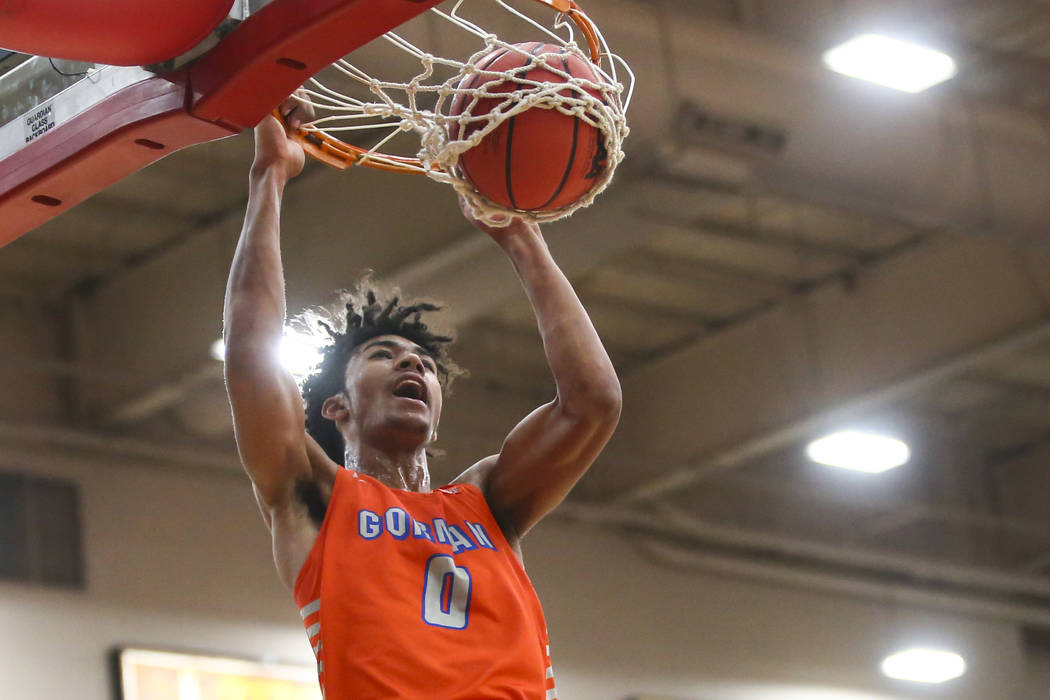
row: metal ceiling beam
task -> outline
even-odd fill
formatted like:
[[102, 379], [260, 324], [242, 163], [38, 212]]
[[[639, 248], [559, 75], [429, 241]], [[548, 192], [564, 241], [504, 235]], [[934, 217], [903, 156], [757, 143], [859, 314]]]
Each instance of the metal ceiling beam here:
[[[650, 482], [632, 489], [615, 500], [626, 502], [653, 500], [691, 485], [706, 478], [739, 468], [753, 460], [813, 437], [821, 431], [855, 420], [862, 419], [870, 413], [916, 393], [921, 390], [1006, 354], [1050, 339], [1050, 322], [1044, 322], [1030, 328], [954, 358], [947, 362], [916, 373], [866, 394], [853, 396], [828, 410], [805, 415], [778, 428], [758, 434], [736, 445], [690, 462]], [[645, 375], [645, 370], [635, 373], [632, 379]], [[708, 434], [700, 436], [701, 440], [712, 437]], [[678, 410], [689, 410], [679, 405]]]
[[581, 289], [581, 282], [574, 284], [580, 294], [586, 307], [592, 312], [596, 309], [604, 309], [614, 313], [620, 313], [636, 316], [641, 320], [660, 321], [688, 326], [717, 327], [723, 320], [717, 317], [687, 310], [658, 305], [653, 303], [624, 298], [618, 296]]
[[716, 483], [740, 487], [753, 494], [766, 493], [780, 498], [818, 505], [831, 504], [865, 510], [882, 510], [882, 515], [859, 521], [856, 528], [862, 539], [877, 537], [921, 521], [932, 521], [965, 527], [995, 531], [1050, 541], [1050, 525], [1029, 519], [1006, 517], [975, 509], [969, 510], [932, 503], [901, 501], [865, 501], [863, 494], [826, 490], [817, 490], [810, 486], [796, 485], [790, 482], [752, 476], [739, 472], [723, 473]]
[[[406, 267], [383, 275], [403, 287], [442, 300], [446, 305], [445, 322], [453, 326], [465, 324], [498, 308], [521, 295], [520, 286], [514, 276], [503, 252], [486, 237], [471, 230], [463, 239], [437, 254], [424, 257]], [[631, 193], [631, 182], [625, 178], [618, 183], [618, 197], [605, 199], [592, 208], [579, 211], [571, 221], [548, 227], [546, 238], [560, 266], [570, 278], [576, 279], [603, 262], [639, 245], [659, 229], [633, 214], [637, 201]]]
[[921, 522], [936, 522], [1011, 534], [1050, 541], [1050, 526], [1024, 519], [1004, 517], [987, 514], [925, 504], [916, 504], [899, 511], [892, 512], [864, 523], [861, 527], [867, 537], [872, 538], [890, 533], [901, 528]]
[[[685, 345], [691, 345], [708, 335], [709, 329], [722, 331], [747, 322], [816, 292], [825, 287], [842, 286], [851, 290], [864, 268], [879, 265], [926, 243], [931, 239], [932, 234], [916, 230], [913, 235], [900, 242], [880, 250], [865, 253], [860, 261], [851, 263], [843, 268], [803, 282], [793, 283], [783, 282], [775, 289], [767, 285], [766, 294], [751, 306], [727, 318], [720, 319], [673, 343], [667, 349], [648, 353], [645, 363], [631, 366], [624, 376], [632, 376], [647, 364], [654, 364], [678, 351]], [[739, 277], [732, 274], [732, 268], [722, 268], [720, 279], [725, 288], [736, 288], [740, 294], [754, 295], [756, 289], [755, 280]], [[673, 218], [656, 217], [653, 221], [663, 226], [676, 226]], [[677, 196], [688, 196], [688, 191], [672, 186], [668, 191], [677, 191]], [[646, 200], [654, 191], [651, 185], [644, 190]], [[711, 270], [704, 266], [697, 266], [696, 271], [705, 270], [710, 276]], [[905, 225], [896, 221], [887, 221], [883, 223], [898, 226]], [[633, 259], [621, 262], [625, 268], [633, 264]]]
[[973, 618], [1015, 623], [1050, 628], [1050, 611], [1039, 605], [998, 601], [965, 593], [931, 590], [905, 582], [878, 581], [868, 578], [850, 576], [843, 573], [796, 566], [784, 562], [749, 559], [738, 555], [699, 548], [687, 550], [664, 541], [641, 542], [640, 553], [658, 564], [680, 570], [702, 571], [719, 576], [768, 582], [778, 585], [858, 598], [885, 604], [890, 600], [899, 612], [909, 608], [946, 612]]
[[162, 464], [239, 473], [241, 469], [239, 459], [233, 450], [225, 452], [192, 448], [188, 448], [183, 444], [160, 443], [119, 437], [98, 432], [32, 424], [0, 422], [0, 441], [4, 446], [4, 454], [14, 459], [18, 449], [25, 447], [50, 450], [70, 449], [80, 454], [96, 454], [108, 460], [115, 456], [136, 460], [149, 465]]
[[91, 366], [81, 363], [55, 359], [14, 356], [0, 356], [0, 367], [27, 372], [36, 372], [55, 377], [72, 377], [84, 382], [95, 382], [130, 387], [143, 387], [156, 379], [147, 375]]
[[655, 211], [644, 208], [639, 211], [639, 216], [647, 220], [661, 223], [679, 228], [683, 231], [701, 237], [712, 237], [734, 242], [760, 245], [776, 250], [806, 254], [810, 253], [830, 258], [837, 258], [858, 263], [862, 262], [869, 256], [864, 250], [844, 244], [836, 244], [810, 240], [804, 237], [806, 233], [801, 224], [795, 238], [772, 233], [759, 227], [750, 227], [736, 226], [708, 218], [681, 217], [675, 214], [662, 211]]
[[660, 508], [656, 511], [633, 508], [613, 508], [569, 502], [558, 508], [557, 517], [658, 537], [668, 546], [678, 542], [678, 553], [690, 551], [695, 555], [720, 557], [724, 562], [737, 564], [738, 572], [747, 571], [749, 564], [797, 577], [796, 582], [812, 587], [819, 576], [826, 584], [837, 581], [841, 590], [859, 586], [883, 590], [887, 587], [898, 588], [940, 604], [965, 603], [972, 614], [978, 605], [986, 614], [1005, 615], [1008, 619], [1039, 620], [1043, 625], [1050, 621], [1050, 580], [1028, 575], [1005, 574], [985, 569], [886, 553], [868, 549], [826, 544], [707, 523], [676, 509]]
[[684, 465], [622, 494], [622, 501], [651, 500], [815, 435], [819, 431], [854, 420], [943, 380], [1050, 338], [1050, 255], [1035, 251], [1017, 252], [1003, 240], [944, 239], [867, 270], [852, 289], [828, 285], [791, 307], [780, 307], [708, 337], [632, 374], [624, 383], [624, 420], [615, 442]]
[[[692, 100], [722, 112], [762, 121], [786, 131], [789, 145], [780, 156], [758, 170], [759, 179], [788, 191], [816, 192], [838, 201], [850, 200], [919, 224], [934, 222], [978, 231], [1007, 233], [1034, 240], [1042, 238], [1045, 202], [1050, 191], [1050, 161], [1042, 117], [1038, 114], [946, 89], [919, 96], [907, 96], [831, 73], [822, 66], [816, 51], [774, 36], [682, 12], [668, 28], [668, 37], [661, 37], [655, 13], [648, 24], [639, 12], [611, 16], [602, 23], [607, 34], [616, 33], [622, 50], [667, 41], [666, 65], [653, 67], [653, 74], [666, 77], [665, 83], [650, 87], [652, 112], [640, 127], [666, 128], [679, 99]], [[649, 138], [666, 139], [670, 134], [650, 131]]]
[[[673, 51], [691, 70], [685, 80], [709, 65], [712, 57], [735, 67], [734, 76], [723, 76], [717, 71], [702, 71], [706, 77], [691, 89], [696, 95], [738, 105], [749, 113], [783, 114], [797, 137], [823, 128], [811, 120], [815, 107], [824, 107], [823, 101], [815, 105], [810, 98], [828, 86], [830, 78], [811, 61], [813, 57], [784, 42], [769, 42], [769, 37], [710, 22], [697, 23], [690, 19], [674, 27]], [[449, 302], [453, 322], [463, 322], [488, 312], [520, 293], [499, 250], [483, 239], [465, 242], [439, 263], [423, 261], [410, 285]], [[551, 243], [568, 273], [574, 276], [596, 264], [603, 257], [628, 248], [657, 226], [631, 215], [638, 202], [621, 202], [625, 197], [604, 199], [594, 208], [578, 213], [572, 221], [574, 231], [566, 236], [551, 236]], [[1035, 130], [1030, 118], [1016, 112], [1000, 111], [980, 125], [989, 147], [998, 145], [1006, 135], [1026, 138]], [[656, 31], [655, 24], [637, 23], [633, 14], [625, 13], [620, 24], [615, 16], [609, 17], [610, 31], [622, 32], [625, 46], [638, 41], [651, 44]], [[787, 173], [801, 169], [818, 172], [825, 163], [814, 153], [802, 149], [806, 161], [789, 148]], [[640, 121], [637, 136], [657, 134], [652, 125], [666, 126], [669, 120], [656, 99], [652, 106], [656, 118]], [[849, 119], [839, 119], [837, 138], [864, 131], [868, 122], [855, 123]], [[971, 122], [972, 114], [966, 105], [949, 104], [944, 107], [952, 118]], [[919, 161], [894, 162], [895, 169], [924, 178], [926, 170], [911, 173], [910, 167]], [[881, 173], [865, 166], [864, 176], [853, 182], [862, 186]], [[857, 106], [839, 104], [828, 116], [837, 119]], [[922, 124], [943, 126], [940, 111], [934, 118], [923, 113]], [[917, 123], [908, 122], [911, 136], [924, 135]], [[622, 179], [617, 184], [624, 196], [629, 191]], [[878, 124], [882, 137], [893, 129]], [[881, 204], [883, 210], [894, 210], [893, 202]], [[698, 452], [705, 455], [714, 446], [709, 445]], [[954, 207], [955, 200], [936, 203]], [[916, 110], [903, 109], [905, 117]], [[1026, 154], [1039, 157], [1037, 149]]]
[[180, 375], [176, 379], [154, 385], [149, 389], [122, 402], [103, 417], [101, 423], [105, 425], [114, 425], [135, 423], [152, 417], [182, 402], [195, 391], [203, 387], [223, 382], [223, 365], [219, 362], [212, 360]]
[[621, 263], [628, 269], [652, 275], [658, 279], [666, 278], [689, 284], [696, 284], [700, 277], [711, 278], [723, 281], [728, 285], [736, 285], [749, 288], [752, 293], [766, 297], [777, 297], [790, 292], [794, 285], [793, 281], [782, 277], [749, 268], [745, 263], [740, 264], [680, 257], [657, 251], [648, 250], [638, 252]]
[[62, 268], [80, 269], [89, 268], [101, 269], [112, 265], [114, 259], [127, 255], [126, 251], [107, 247], [101, 244], [87, 244], [77, 241], [47, 239], [43, 236], [35, 236], [22, 239], [4, 249], [4, 262], [14, 267], [31, 270]]
[[[467, 324], [514, 298], [519, 292], [502, 253], [491, 241], [473, 230], [441, 250], [383, 275], [409, 291], [419, 290], [446, 303], [444, 322], [452, 326]], [[615, 258], [660, 231], [678, 229], [681, 223], [670, 220], [650, 219], [638, 205], [639, 200], [646, 201], [656, 185], [629, 180], [620, 184], [622, 195], [597, 207], [578, 213], [572, 222], [575, 229], [562, 236], [560, 231], [548, 237], [562, 267], [572, 277], [577, 278], [606, 260]], [[222, 375], [206, 362], [200, 367], [125, 400], [106, 414], [102, 424], [119, 424], [144, 420], [179, 403], [202, 384], [198, 376], [218, 380]], [[792, 292], [790, 283], [716, 264], [694, 266], [677, 260], [653, 259], [633, 255], [625, 264], [635, 270], [641, 267], [659, 275], [675, 270], [683, 281], [693, 282], [698, 269], [706, 275], [715, 276], [727, 285], [736, 285], [749, 294], [759, 293], [767, 297], [784, 297]], [[198, 227], [190, 227], [176, 246], [229, 226], [242, 212], [230, 208], [217, 213]], [[106, 283], [149, 260], [164, 255], [164, 251], [153, 250], [129, 267], [103, 276], [102, 282]], [[291, 183], [298, 187], [311, 180], [310, 173], [324, 172], [314, 169]], [[706, 327], [705, 319], [696, 319], [698, 324]], [[687, 194], [679, 188], [670, 187], [680, 194]]]
[[[437, 253], [425, 256], [384, 276], [407, 290], [425, 290], [427, 296], [440, 299], [447, 305], [443, 315], [443, 323], [453, 326], [465, 325], [521, 294], [520, 288], [502, 251], [488, 237], [472, 231]], [[579, 230], [551, 241], [561, 267], [570, 275], [582, 274], [605, 259], [639, 243], [639, 239], [650, 234], [628, 215], [632, 204], [626, 201], [582, 212], [572, 221]], [[145, 420], [178, 404], [199, 388], [220, 381], [222, 377], [221, 364], [208, 362], [125, 400], [108, 411], [101, 420], [101, 424], [127, 424]], [[199, 228], [186, 235], [196, 237], [203, 233]], [[224, 222], [229, 222], [230, 214], [221, 217]]]
[[977, 373], [972, 379], [987, 384], [1004, 393], [1042, 400], [1050, 400], [1050, 386], [1006, 377], [999, 375], [993, 370]]

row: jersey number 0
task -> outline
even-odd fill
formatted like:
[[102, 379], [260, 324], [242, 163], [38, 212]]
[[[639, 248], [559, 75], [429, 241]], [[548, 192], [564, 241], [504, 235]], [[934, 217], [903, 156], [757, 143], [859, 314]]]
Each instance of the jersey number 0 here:
[[426, 565], [422, 605], [422, 616], [424, 621], [432, 626], [461, 630], [466, 628], [469, 622], [469, 613], [472, 591], [472, 580], [469, 570], [465, 567], [456, 565], [452, 556], [439, 554], [430, 557]]

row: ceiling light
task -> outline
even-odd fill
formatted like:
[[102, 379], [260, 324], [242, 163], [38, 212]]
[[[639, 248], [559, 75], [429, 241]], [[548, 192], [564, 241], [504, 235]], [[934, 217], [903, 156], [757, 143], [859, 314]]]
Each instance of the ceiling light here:
[[910, 450], [907, 444], [895, 438], [887, 436], [856, 431], [841, 431], [816, 440], [809, 444], [806, 451], [808, 457], [815, 462], [826, 465], [870, 473], [880, 473], [906, 464], [910, 457]]
[[225, 361], [225, 347], [223, 339], [219, 338], [212, 343], [209, 350], [209, 353], [212, 358], [219, 361]]
[[957, 72], [956, 63], [951, 57], [941, 52], [892, 38], [874, 34], [867, 34], [855, 38], [826, 52], [823, 57], [825, 63], [830, 69], [842, 74], [910, 93], [918, 93], [955, 76]]
[[[311, 373], [321, 359], [321, 353], [316, 340], [311, 337], [287, 328], [279, 346], [279, 355], [282, 365], [294, 375], [299, 376]], [[220, 361], [225, 361], [225, 347], [222, 339], [217, 339], [210, 345], [210, 356]]]
[[962, 676], [966, 670], [965, 660], [959, 655], [953, 652], [939, 650], [915, 648], [899, 652], [884, 659], [881, 665], [882, 672], [890, 678], [923, 683], [942, 683]]
[[300, 376], [308, 374], [312, 372], [321, 359], [321, 355], [317, 339], [287, 328], [280, 342], [280, 358], [282, 363], [293, 375]]

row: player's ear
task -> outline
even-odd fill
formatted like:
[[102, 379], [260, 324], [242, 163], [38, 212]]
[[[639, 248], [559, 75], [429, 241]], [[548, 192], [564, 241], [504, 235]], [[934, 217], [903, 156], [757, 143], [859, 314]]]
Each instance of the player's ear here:
[[349, 413], [349, 403], [345, 393], [340, 393], [327, 398], [323, 403], [321, 409], [321, 415], [326, 418], [337, 422]]

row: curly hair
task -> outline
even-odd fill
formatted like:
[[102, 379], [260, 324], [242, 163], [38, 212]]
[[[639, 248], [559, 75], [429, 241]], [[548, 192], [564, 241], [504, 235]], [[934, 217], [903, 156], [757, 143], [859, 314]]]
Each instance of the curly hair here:
[[[320, 414], [324, 400], [345, 390], [345, 371], [355, 348], [378, 336], [397, 335], [419, 346], [434, 359], [440, 384], [443, 390], [448, 390], [452, 380], [463, 372], [448, 356], [448, 346], [454, 341], [452, 336], [434, 332], [421, 320], [423, 314], [440, 310], [440, 306], [424, 301], [401, 305], [398, 289], [390, 289], [382, 299], [374, 288], [365, 289], [372, 282], [367, 275], [359, 284], [357, 291], [340, 291], [336, 305], [327, 309], [308, 310], [297, 320], [315, 332], [322, 331], [327, 334], [327, 343], [321, 350], [322, 357], [317, 370], [302, 381], [301, 390], [306, 416], [306, 432], [313, 437], [329, 457], [338, 464], [344, 463], [344, 441], [334, 422]], [[333, 309], [346, 309], [340, 319]]]

